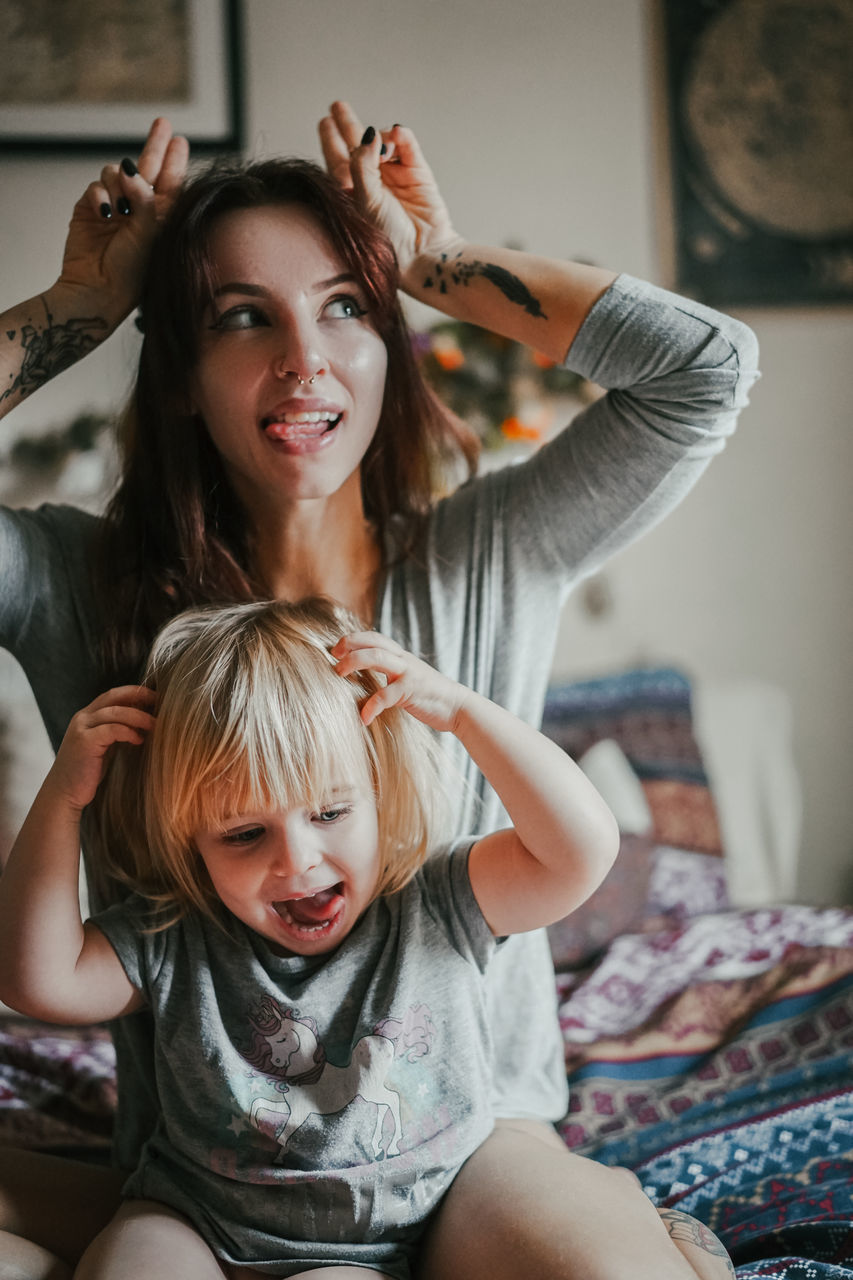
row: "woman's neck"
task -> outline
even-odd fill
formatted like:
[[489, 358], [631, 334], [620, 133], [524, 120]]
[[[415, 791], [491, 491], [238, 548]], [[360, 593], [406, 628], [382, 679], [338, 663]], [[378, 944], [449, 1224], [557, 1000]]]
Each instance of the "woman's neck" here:
[[357, 512], [351, 504], [317, 500], [298, 503], [275, 522], [265, 521], [255, 543], [255, 559], [258, 575], [272, 597], [293, 601], [314, 595], [326, 596], [345, 606], [369, 625], [373, 624], [382, 563], [382, 554], [376, 530], [365, 518], [359, 501]]

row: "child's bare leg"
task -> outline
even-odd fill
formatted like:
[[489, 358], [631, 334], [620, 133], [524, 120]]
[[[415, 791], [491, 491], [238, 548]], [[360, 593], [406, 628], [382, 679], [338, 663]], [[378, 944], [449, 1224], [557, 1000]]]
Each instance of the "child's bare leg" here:
[[174, 1276], [186, 1280], [223, 1280], [225, 1273], [208, 1246], [187, 1220], [159, 1203], [134, 1199], [122, 1205], [111, 1222], [88, 1248], [74, 1274], [74, 1280], [149, 1280], [153, 1277]]
[[534, 1122], [504, 1121], [465, 1164], [444, 1199], [425, 1240], [418, 1280], [517, 1280], [518, 1275], [548, 1276], [549, 1280], [687, 1280], [730, 1280], [733, 1273], [728, 1257], [707, 1251], [700, 1240], [677, 1241], [634, 1177], [570, 1153], [552, 1129]]
[[0, 1230], [0, 1280], [71, 1280], [71, 1268], [47, 1250], [19, 1236]]
[[[40, 1280], [67, 1275], [96, 1234], [107, 1224], [119, 1205], [123, 1176], [114, 1170], [79, 1161], [55, 1157], [5, 1146], [0, 1148], [0, 1280]], [[51, 1256], [68, 1264], [66, 1271], [49, 1269]]]

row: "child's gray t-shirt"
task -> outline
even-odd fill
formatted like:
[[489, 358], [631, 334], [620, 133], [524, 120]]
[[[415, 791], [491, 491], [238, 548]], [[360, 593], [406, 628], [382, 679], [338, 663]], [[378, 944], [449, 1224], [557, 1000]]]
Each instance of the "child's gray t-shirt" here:
[[276, 956], [262, 937], [229, 915], [227, 930], [197, 913], [160, 932], [143, 932], [151, 912], [135, 897], [95, 917], [134, 985], [144, 991], [155, 1018], [155, 1069], [162, 1115], [125, 1193], [163, 1201], [190, 1219], [220, 1258], [266, 1268], [336, 1261], [392, 1265], [403, 1257], [461, 1164], [491, 1131], [491, 1033], [486, 1010], [484, 972], [497, 946], [472, 892], [467, 867], [470, 839], [435, 855], [401, 892], [375, 901], [338, 949], [318, 957]]

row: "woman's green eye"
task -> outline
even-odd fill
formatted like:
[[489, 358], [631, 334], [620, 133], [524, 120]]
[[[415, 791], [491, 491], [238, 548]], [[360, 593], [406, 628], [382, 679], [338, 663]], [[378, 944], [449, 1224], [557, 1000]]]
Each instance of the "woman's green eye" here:
[[366, 310], [356, 298], [348, 295], [333, 299], [325, 307], [326, 314], [332, 318], [359, 318], [366, 314]]

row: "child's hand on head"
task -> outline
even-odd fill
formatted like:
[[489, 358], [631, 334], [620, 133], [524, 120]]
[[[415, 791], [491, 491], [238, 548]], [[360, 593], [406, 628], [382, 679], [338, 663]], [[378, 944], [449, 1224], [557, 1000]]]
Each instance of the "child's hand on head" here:
[[408, 652], [392, 640], [376, 632], [363, 632], [345, 636], [330, 650], [339, 674], [345, 676], [368, 670], [383, 675], [388, 683], [365, 701], [361, 709], [361, 718], [367, 726], [384, 711], [393, 706], [400, 706], [417, 719], [438, 731], [455, 732], [458, 714], [470, 693], [467, 689]]
[[114, 743], [121, 742], [140, 745], [155, 722], [153, 711], [155, 695], [153, 690], [140, 685], [130, 685], [112, 689], [101, 695], [72, 718], [44, 786], [58, 793], [72, 809], [81, 810], [92, 801], [103, 776], [107, 752]]

